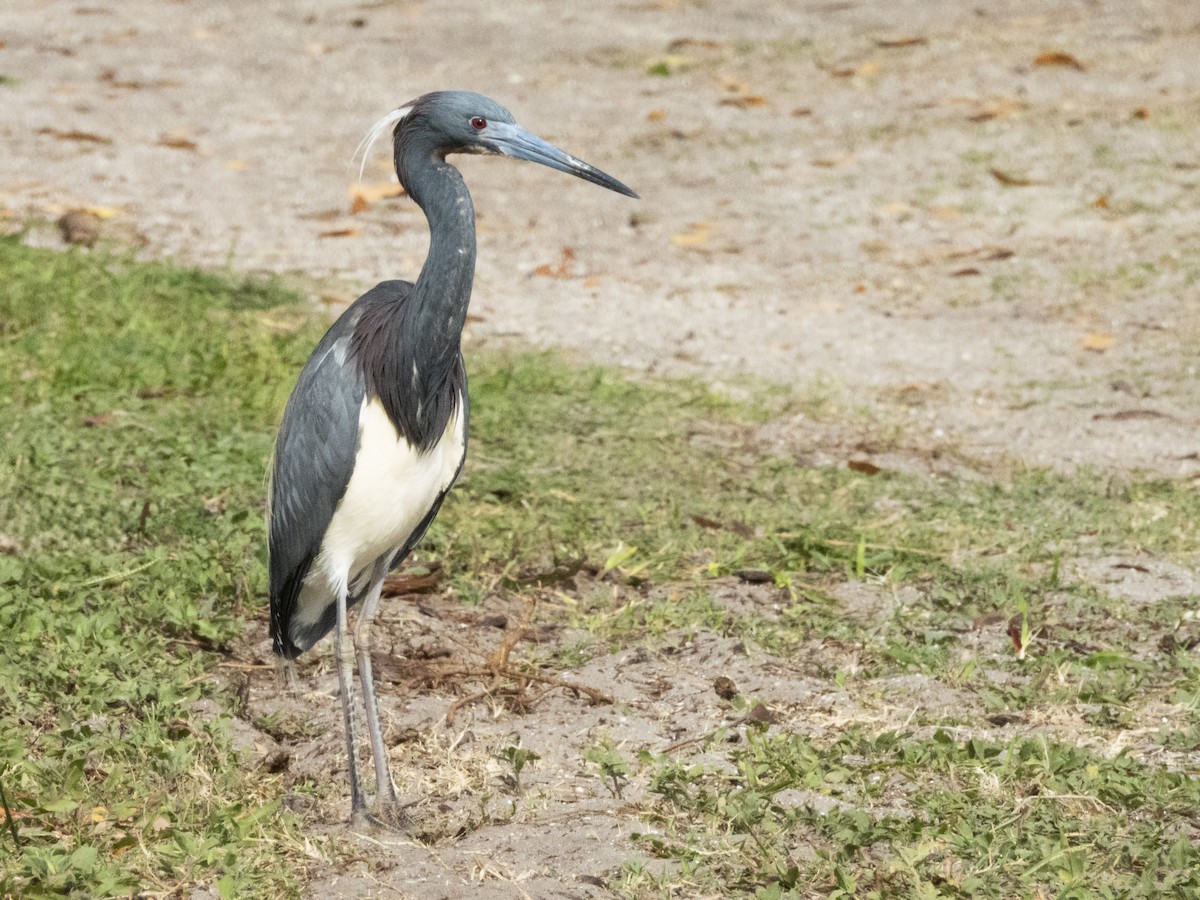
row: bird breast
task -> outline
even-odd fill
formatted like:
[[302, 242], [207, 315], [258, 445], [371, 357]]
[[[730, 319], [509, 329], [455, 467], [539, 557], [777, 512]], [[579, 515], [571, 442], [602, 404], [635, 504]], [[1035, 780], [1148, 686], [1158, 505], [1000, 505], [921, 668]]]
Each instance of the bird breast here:
[[335, 592], [353, 580], [383, 554], [402, 548], [442, 493], [450, 488], [466, 451], [461, 399], [440, 440], [430, 449], [421, 453], [400, 436], [378, 399], [367, 398], [360, 409], [359, 445], [351, 478], [327, 530], [316, 562]]

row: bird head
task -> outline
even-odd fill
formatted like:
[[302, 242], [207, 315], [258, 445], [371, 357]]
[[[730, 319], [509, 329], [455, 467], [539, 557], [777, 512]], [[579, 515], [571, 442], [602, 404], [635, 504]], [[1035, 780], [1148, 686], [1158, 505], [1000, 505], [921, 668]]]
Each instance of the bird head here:
[[379, 120], [364, 139], [363, 163], [374, 141], [391, 127], [399, 163], [400, 150], [410, 146], [440, 159], [451, 153], [470, 153], [498, 155], [535, 162], [573, 175], [624, 195], [636, 198], [636, 193], [614, 178], [552, 145], [518, 125], [510, 112], [495, 101], [477, 93], [457, 91], [444, 91], [426, 94], [393, 111]]

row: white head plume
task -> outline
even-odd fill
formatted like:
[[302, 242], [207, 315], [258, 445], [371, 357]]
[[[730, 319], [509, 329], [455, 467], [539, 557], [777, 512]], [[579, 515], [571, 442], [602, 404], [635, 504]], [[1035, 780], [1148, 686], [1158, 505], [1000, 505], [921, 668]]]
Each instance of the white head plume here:
[[359, 144], [355, 152], [355, 156], [361, 155], [360, 167], [358, 179], [361, 184], [366, 163], [373, 145], [383, 134], [390, 131], [411, 112], [415, 100], [410, 102], [388, 113], [375, 122]]

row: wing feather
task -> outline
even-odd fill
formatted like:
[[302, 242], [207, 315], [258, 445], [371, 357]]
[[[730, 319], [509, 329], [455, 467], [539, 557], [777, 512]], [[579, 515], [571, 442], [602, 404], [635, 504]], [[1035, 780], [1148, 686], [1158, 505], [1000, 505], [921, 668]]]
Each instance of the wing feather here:
[[365, 390], [362, 372], [349, 353], [353, 328], [378, 288], [365, 295], [345, 312], [323, 337], [301, 371], [284, 412], [271, 464], [268, 516], [270, 627], [275, 652], [291, 660], [302, 651], [291, 640], [290, 624], [296, 610], [298, 597], [328, 526], [351, 478], [358, 444], [358, 421]]

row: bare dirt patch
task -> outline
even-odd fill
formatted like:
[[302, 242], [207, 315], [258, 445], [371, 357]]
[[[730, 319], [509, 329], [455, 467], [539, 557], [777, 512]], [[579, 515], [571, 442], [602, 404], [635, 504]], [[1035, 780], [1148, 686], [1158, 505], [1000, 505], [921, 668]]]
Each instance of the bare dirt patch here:
[[[405, 199], [379, 196], [352, 214], [353, 149], [378, 114], [430, 88], [470, 87], [503, 99], [527, 125], [629, 180], [645, 197], [633, 205], [526, 166], [462, 159], [479, 210], [480, 256], [470, 341], [511, 340], [564, 347], [601, 361], [654, 372], [697, 372], [713, 380], [749, 373], [792, 384], [828, 378], [846, 397], [927, 440], [1040, 464], [1151, 468], [1169, 475], [1196, 474], [1197, 376], [1192, 348], [1199, 337], [1196, 124], [1200, 78], [1193, 9], [1183, 0], [1147, 4], [1001, 3], [978, 8], [951, 2], [760, 4], [752, 17], [730, 8], [669, 3], [565, 10], [541, 3], [506, 12], [484, 5], [312, 3], [244, 12], [219, 3], [122, 3], [86, 8], [21, 0], [0, 13], [5, 121], [0, 130], [0, 192], [12, 222], [89, 206], [114, 213], [105, 229], [144, 242], [149, 254], [324, 280], [315, 292], [335, 308], [378, 279], [414, 276], [427, 240], [419, 210]], [[369, 161], [368, 183], [389, 180], [387, 154]], [[1046, 63], [1059, 52], [1080, 65]]]

